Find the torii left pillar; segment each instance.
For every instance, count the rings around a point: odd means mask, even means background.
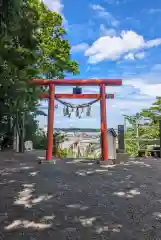
[[[48,115],[48,127],[47,134],[48,142],[46,154],[46,160],[50,161],[52,160],[53,146],[53,132],[54,116],[54,110],[55,90],[55,86],[54,84],[50,84],[49,87],[49,98]]]
[[[103,161],[107,161],[108,159],[108,147],[107,130],[107,124],[106,107],[106,88],[105,84],[101,84],[100,87],[100,107],[101,123],[101,153],[102,159]]]

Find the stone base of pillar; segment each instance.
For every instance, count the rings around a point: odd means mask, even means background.
[[[100,163],[98,164],[103,165],[113,165],[114,164],[113,161],[115,160],[111,160],[103,161],[102,160],[98,162]]]
[[[116,159],[105,161],[99,161],[98,163],[101,165],[114,165],[118,164],[125,163],[128,161],[129,157],[130,156],[126,153],[118,153],[117,152]]]
[[[120,151],[118,154],[117,152],[116,161],[115,159],[115,164],[117,164],[124,163],[128,161],[129,155],[126,153],[121,152],[123,153],[121,153]]]
[[[117,153],[125,153],[125,150],[123,149],[117,149]]]
[[[52,159],[54,160],[40,160],[39,158],[38,163],[39,164],[56,164],[56,160]]]

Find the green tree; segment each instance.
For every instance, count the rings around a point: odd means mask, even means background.
[[[144,109],[141,111],[141,115],[148,118],[153,122],[150,123],[157,124],[159,119],[160,121],[161,119],[161,97],[156,97],[156,101],[154,102],[150,108],[146,109]]]
[[[37,67],[40,69],[41,73],[44,77],[49,79],[54,78],[64,78],[65,74],[68,73],[78,74],[79,73],[78,68],[78,63],[75,61],[71,60],[71,57],[70,52],[71,48],[69,42],[65,38],[66,32],[64,28],[62,26],[62,18],[58,13],[49,11],[49,9],[42,3],[38,3],[40,4],[35,6],[35,7],[38,12],[40,21],[40,26],[38,36],[40,41],[39,42],[39,58],[37,62]]]
[[[1,73],[0,80],[0,116],[3,123],[8,119],[13,118],[16,122],[24,116],[31,112],[35,112],[40,93],[43,89],[36,87],[29,85],[29,79],[40,76],[44,76],[47,78],[63,78],[66,73],[78,74],[78,65],[75,61],[71,60],[69,43],[65,38],[65,31],[62,27],[62,18],[59,14],[51,12],[40,0],[21,0],[19,1],[15,0],[11,1],[3,1],[2,7],[0,10],[1,20],[1,30],[0,49],[1,53],[0,60],[0,69]],[[5,7],[5,12],[3,11]]]
[[[37,101],[36,90],[28,86],[28,79],[32,71],[31,67],[37,60],[37,48],[38,42],[35,36],[38,28],[38,18],[34,11],[31,7],[31,0],[27,1],[21,1],[14,0],[12,1],[3,1],[1,6],[0,13],[1,18],[0,45],[1,56],[0,57],[0,69],[1,73],[0,80],[0,117],[2,123],[7,117],[8,122],[14,119],[13,123],[18,121],[14,121],[20,118],[22,112],[29,111],[31,110]],[[11,129],[6,130],[11,134]],[[10,127],[12,125],[6,124]],[[31,101],[31,95],[32,97],[32,104]],[[35,71],[33,67],[34,73]]]
[[[154,140],[159,138],[159,130],[158,121],[160,118],[160,103],[161,99],[157,97],[157,101],[153,103],[151,107],[147,109],[145,109],[133,116],[125,116],[125,119],[128,121],[129,125],[126,130],[125,135],[126,150],[129,154],[134,156],[138,155],[138,152],[143,151],[143,153],[146,148],[147,150],[147,146],[158,144],[158,140]]]
[[[38,129],[39,131],[39,126],[38,122],[35,117],[34,114],[30,113],[28,113],[25,119],[25,139],[26,141],[29,140],[34,142],[35,141],[35,137],[37,134]]]

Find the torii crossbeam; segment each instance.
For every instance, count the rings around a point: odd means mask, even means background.
[[[76,98],[81,99],[91,99],[95,98],[100,100],[101,130],[101,144],[102,160],[107,162],[108,158],[108,150],[107,131],[107,127],[106,106],[106,99],[110,98],[114,98],[114,94],[106,94],[106,86],[121,86],[122,84],[122,80],[120,79],[52,79],[54,80],[46,79],[48,80],[42,79],[33,79],[30,83],[37,85],[48,85],[49,87],[49,93],[45,93],[40,96],[41,99],[46,98],[50,99],[49,100],[48,113],[48,129],[47,133],[48,137],[48,145],[46,153],[46,160],[52,160],[53,142],[54,119],[54,102],[55,98],[65,98],[72,99]],[[73,86],[100,86],[100,94],[56,94],[55,91],[55,86]]]

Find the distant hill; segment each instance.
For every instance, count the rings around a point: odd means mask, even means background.
[[[99,134],[100,130],[101,129],[97,129],[85,128],[55,128],[54,130],[57,132],[61,131],[66,132],[98,132]]]

